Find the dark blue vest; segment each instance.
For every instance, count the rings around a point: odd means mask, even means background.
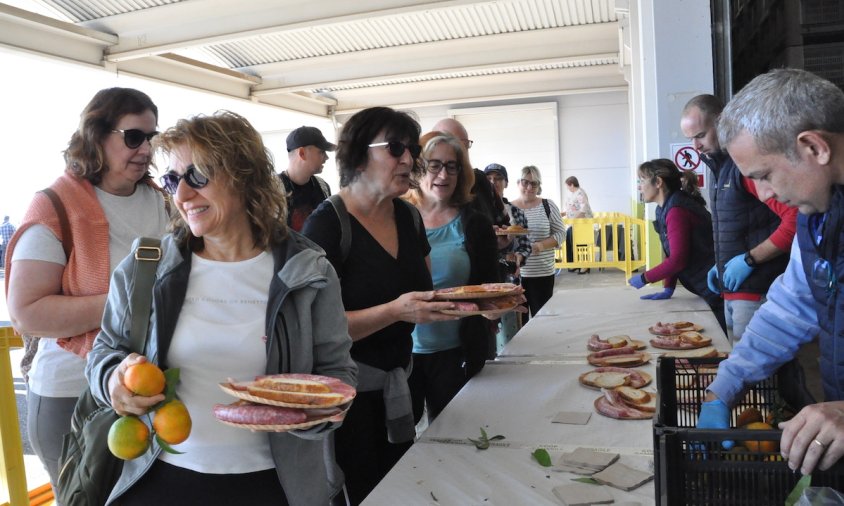
[[[839,186],[833,194],[823,230],[823,238],[821,244],[816,247],[812,237],[809,225],[809,217],[799,213],[797,224],[797,239],[801,254],[803,269],[814,299],[819,325],[820,368],[826,402],[844,399],[844,306],[841,293],[844,288],[844,212],[844,188]],[[829,264],[831,271],[822,268],[824,259]],[[819,259],[821,263],[816,267]]]
[[[743,188],[741,181],[741,173],[727,152],[721,152],[711,157],[703,156],[702,158],[714,175],[714,183],[710,185],[710,206],[712,211],[715,246],[715,257],[719,274],[719,282],[723,279],[724,269],[727,262],[738,255],[742,255],[769,237],[780,226],[781,219],[768,206]],[[759,264],[736,292],[765,294],[775,278],[783,272],[788,262],[788,255],[781,255],[767,262]],[[722,293],[729,292],[720,286]]]
[[[711,216],[704,206],[682,191],[676,191],[669,195],[663,205],[656,208],[656,218],[654,222],[654,228],[659,236],[665,256],[670,256],[670,251],[667,231],[666,218],[670,210],[675,207],[687,209],[700,219],[700,223],[692,229],[691,234],[692,243],[689,261],[686,267],[679,273],[678,278],[684,287],[693,293],[703,298],[711,305],[718,302],[720,297],[707,288],[707,273],[714,264],[714,252]]]

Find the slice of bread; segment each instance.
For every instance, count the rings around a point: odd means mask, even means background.
[[[649,397],[648,401],[644,403],[636,404],[635,407],[639,410],[652,413],[656,411],[656,403],[657,397],[655,394],[649,393]]]
[[[297,392],[322,393],[328,393],[332,391],[329,386],[323,383],[317,381],[282,377],[275,376],[263,378],[254,382],[253,386],[270,390],[278,391]]]
[[[605,388],[613,388],[628,384],[627,383],[627,379],[629,375],[625,373],[615,372],[599,372],[591,371],[583,376],[583,382],[594,387]]]
[[[664,353],[664,356],[679,358],[685,358],[710,357],[717,356],[718,352],[713,346],[709,346],[699,348],[684,350],[674,350]]]
[[[641,355],[635,354],[637,355],[622,355],[605,357],[600,359],[603,365],[610,366],[614,366],[637,365],[643,363],[643,359]]]
[[[629,344],[629,336],[625,335],[620,335],[616,336],[611,336],[605,340],[614,348],[618,348],[626,346]]]
[[[251,385],[246,389],[250,394],[254,396],[276,401],[287,403],[314,406],[319,406],[336,405],[342,403],[344,397],[342,394],[333,392],[321,393],[281,391],[269,389]]]
[[[621,386],[616,388],[616,390],[624,400],[635,405],[644,404],[650,400],[651,395],[646,391],[628,386]]]

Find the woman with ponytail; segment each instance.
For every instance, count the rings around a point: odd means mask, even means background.
[[[649,283],[663,281],[664,291],[644,295],[640,298],[652,300],[668,299],[672,296],[678,279],[689,291],[705,299],[724,329],[723,300],[707,288],[707,273],[715,263],[711,216],[705,207],[705,202],[696,184],[696,175],[691,171],[680,171],[670,159],[655,159],[641,164],[638,169],[638,188],[645,202],[657,204],[654,227],[659,236],[665,257],[664,261],[655,267],[641,274],[637,274],[630,278],[629,283],[638,289]]]

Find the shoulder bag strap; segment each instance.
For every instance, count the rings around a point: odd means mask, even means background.
[[[547,217],[550,219],[551,211],[549,202],[545,199],[543,197],[542,202],[543,206]]]
[[[60,226],[62,237],[61,243],[67,260],[69,260],[72,249],[73,242],[72,237],[72,232],[69,223],[66,210],[59,196],[50,188],[46,188],[40,191],[49,198],[53,205],[56,211]]]
[[[134,254],[136,271],[133,288],[130,298],[130,302],[132,310],[132,322],[130,334],[130,350],[137,353],[143,353],[147,336],[151,307],[152,292],[157,266],[161,256],[160,239],[142,237]]]
[[[341,231],[340,244],[341,258],[344,263],[350,251],[351,243],[351,227],[347,209],[342,199],[339,194],[333,194],[327,198],[332,205],[339,219]]]

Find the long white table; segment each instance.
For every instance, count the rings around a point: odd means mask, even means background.
[[[562,453],[582,447],[620,454],[623,461],[636,469],[653,470],[651,420],[621,421],[604,417],[593,410],[593,403],[601,392],[580,386],[577,376],[593,368],[586,361],[586,341],[593,332],[603,336],[623,334],[646,341],[650,338],[647,328],[658,321],[690,321],[702,325],[718,350],[729,350],[729,345],[715,318],[703,300],[679,288],[672,299],[661,301],[643,301],[638,298],[644,291],[620,286],[571,291],[558,291],[540,312],[507,344],[499,357],[468,383],[364,502],[365,506],[409,505],[560,505],[552,492],[553,487],[571,482],[577,475],[541,467],[530,455],[536,448],[546,448],[556,463]],[[655,503],[653,482],[629,492],[607,487],[617,502],[627,501],[644,505]],[[587,425],[552,424],[551,419],[560,411],[588,412],[592,414]],[[467,439],[479,437],[481,426],[491,436],[499,434],[506,437],[487,450],[477,450]],[[654,376],[656,356],[662,351],[647,347],[654,360],[638,368]],[[654,383],[645,388],[656,390]]]

